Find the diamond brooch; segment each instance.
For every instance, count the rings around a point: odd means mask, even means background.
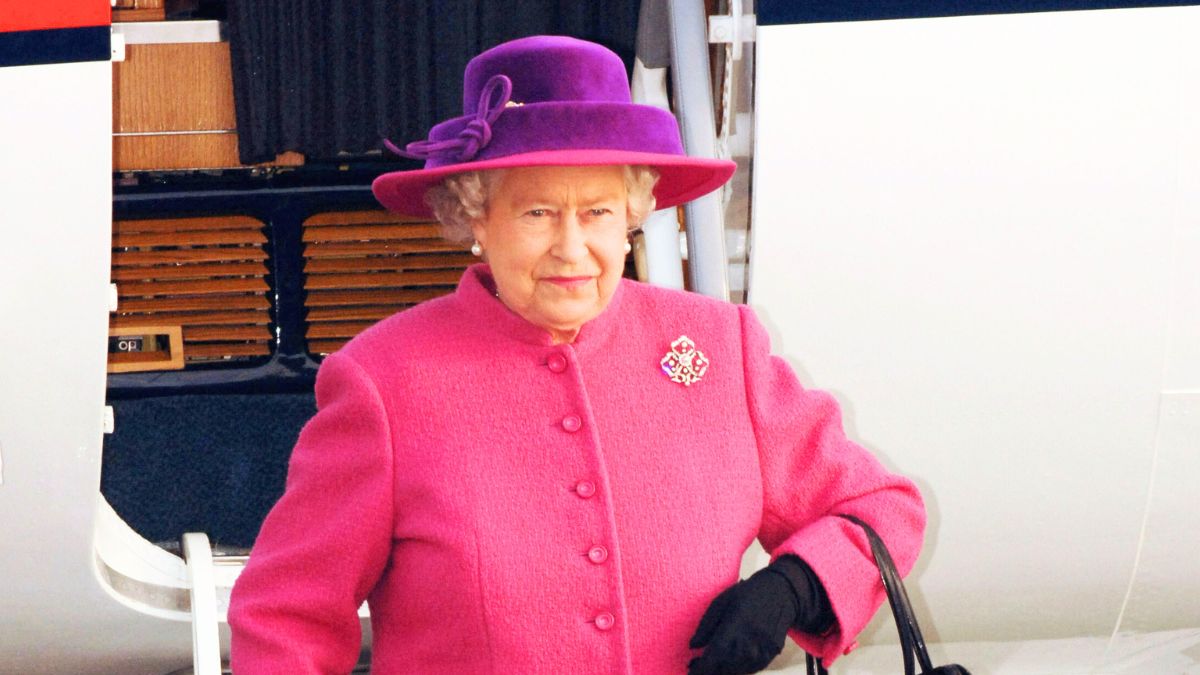
[[[709,361],[702,352],[697,349],[693,341],[686,336],[682,335],[671,343],[671,351],[666,354],[660,362],[661,369],[672,381],[688,386],[700,380],[707,370],[709,365]]]

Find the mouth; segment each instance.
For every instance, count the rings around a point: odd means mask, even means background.
[[[583,287],[587,284],[592,281],[593,277],[589,276],[552,276],[550,277],[543,277],[543,281],[545,281],[566,290],[575,290]]]

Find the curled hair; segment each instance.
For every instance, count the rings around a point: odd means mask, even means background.
[[[628,197],[628,208],[629,230],[638,229],[648,216],[655,210],[656,200],[653,190],[660,177],[659,172],[649,166],[641,165],[624,165],[623,169],[624,179]]]
[[[470,223],[486,216],[490,191],[505,173],[504,168],[466,172],[453,175],[427,190],[425,200],[442,226],[442,234],[445,239],[465,246],[474,239]],[[643,165],[622,165],[623,174],[627,195],[627,217],[630,231],[636,229],[655,208],[656,202],[653,191],[660,176],[653,168]]]

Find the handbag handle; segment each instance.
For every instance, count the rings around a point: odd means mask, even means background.
[[[929,657],[926,645],[901,578],[892,558],[882,539],[870,525],[855,516],[847,514],[836,515],[859,526],[864,532],[868,540],[895,620],[903,654],[905,675],[915,675],[914,654],[921,668],[921,675],[931,674],[937,672],[956,672],[941,668],[935,669]],[[808,675],[828,675],[828,671],[813,655],[805,655]],[[959,666],[948,666],[961,670],[957,672],[967,673]]]
[[[933,670],[924,639],[901,577],[887,548],[882,539],[872,527],[857,517],[847,514],[837,514],[862,528],[869,541],[889,601],[899,634],[905,662],[905,675],[914,675],[912,660],[915,653],[923,674]]]

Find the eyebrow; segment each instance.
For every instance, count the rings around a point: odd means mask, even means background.
[[[548,197],[541,193],[532,192],[524,194],[519,193],[513,196],[510,201],[515,206],[527,206],[531,204],[557,204],[558,200],[552,197]],[[622,200],[619,191],[603,191],[595,194],[582,196],[578,203],[582,207],[604,202]]]

